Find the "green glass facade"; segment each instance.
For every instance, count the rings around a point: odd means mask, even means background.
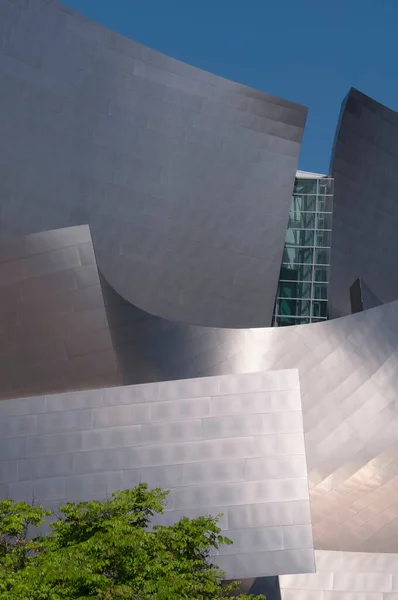
[[[273,322],[273,326],[284,326],[315,322],[324,320],[328,318],[327,304],[330,260],[333,193],[333,178],[312,175],[303,173],[296,176],[277,292]]]

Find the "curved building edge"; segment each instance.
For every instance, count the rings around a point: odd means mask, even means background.
[[[161,317],[202,325],[239,328],[270,325],[296,168],[307,110],[298,105],[249,88],[176,61],[98,25],[53,0],[32,0],[22,7],[0,0],[0,11],[9,25],[2,34],[0,56],[0,135],[3,142],[0,151],[2,214],[1,238],[89,223],[99,268],[116,291],[129,302]]]
[[[177,323],[149,315],[127,303],[102,280],[100,287],[87,226],[26,236],[19,244],[3,244],[3,266],[13,265],[9,274],[15,281],[2,288],[2,305],[7,297],[10,304],[1,325],[9,328],[10,338],[16,342],[15,349],[3,346],[2,396],[10,398],[17,395],[37,394],[91,387],[169,382],[177,386],[179,381],[223,375],[297,368],[299,373],[308,467],[315,546],[320,549],[383,551],[396,552],[398,535],[398,504],[396,500],[396,466],[398,462],[398,425],[395,382],[398,369],[398,301],[345,317],[315,324],[292,327],[239,330],[201,327]],[[17,369],[15,375],[24,387],[22,394],[13,382],[7,388],[4,377],[12,373],[11,362]],[[11,307],[24,326],[21,340],[13,333]],[[24,339],[30,328],[35,328],[36,337]],[[23,269],[28,267],[30,277],[23,276]],[[33,308],[38,316],[31,322]],[[50,378],[52,374],[56,375],[57,385]],[[32,268],[37,269],[36,277],[32,277]],[[70,378],[60,378],[61,371]],[[31,358],[26,354],[31,345]]]
[[[398,301],[355,314],[320,323],[292,327],[239,330],[189,326],[160,319],[123,303],[111,289],[104,293],[110,329],[122,379],[125,384],[134,384],[258,371],[297,368],[299,372],[307,455],[315,548],[331,550],[396,552],[398,548],[398,503],[395,496],[395,469],[398,462],[398,416],[395,384],[398,368]],[[395,527],[397,535],[388,535]]]
[[[352,89],[343,108],[335,144],[331,173],[335,182],[330,302],[335,319],[323,323],[284,328],[261,328],[270,322],[305,114],[303,108],[200,71],[159,54],[92,23],[54,1],[32,0],[27,8],[0,0],[0,12],[7,20],[0,53],[1,112],[0,131],[4,143],[0,152],[3,238],[89,222],[99,267],[104,277],[101,291],[90,239],[75,243],[75,251],[59,247],[62,266],[71,261],[72,279],[54,276],[60,286],[72,281],[79,291],[54,301],[50,288],[37,283],[38,296],[26,321],[50,306],[59,320],[72,296],[72,307],[94,312],[87,318],[90,352],[72,320],[56,348],[72,381],[65,379],[61,398],[71,414],[74,400],[102,399],[98,392],[70,392],[77,385],[83,386],[88,368],[93,370],[90,387],[108,388],[110,406],[95,407],[106,414],[107,427],[134,426],[134,416],[115,426],[113,399],[132,383],[129,393],[139,393],[147,385],[163,390],[206,385],[209,379],[226,375],[232,396],[242,393],[233,387],[243,373],[298,370],[311,502],[312,533],[316,549],[331,551],[329,561],[345,552],[365,552],[384,564],[398,551],[398,503],[396,499],[398,463],[398,415],[396,391],[398,368],[398,286],[392,276],[396,252],[396,174],[398,114]],[[35,418],[18,421],[19,415],[4,415],[2,448],[24,462],[24,447],[7,439],[26,435],[34,452],[45,455],[49,444],[68,438],[52,428],[67,428],[83,445],[82,422],[46,417],[54,388],[42,380],[47,356],[55,357],[55,346],[44,347],[37,373],[25,355],[22,336],[15,347],[5,349],[25,365],[29,376],[47,397],[14,400],[6,406],[36,407]],[[65,468],[78,490],[88,474],[76,472],[73,461],[62,464],[43,457],[24,466],[27,470],[39,463],[32,485]],[[383,305],[349,316],[349,289],[358,278]],[[113,438],[105,434],[90,447],[92,473],[105,473],[103,459]],[[298,535],[304,565],[312,561],[308,518]],[[276,439],[291,434],[298,416],[286,421],[286,415],[273,418]],[[4,469],[10,483],[23,492],[27,483],[7,460]],[[55,258],[33,258],[39,278]],[[21,265],[21,281],[30,254],[3,261]],[[96,293],[85,291],[89,276],[83,267],[90,267]],[[283,493],[304,493],[302,480]],[[121,483],[118,459],[113,459],[116,486]],[[104,342],[108,363],[95,350]],[[25,287],[18,296],[23,305],[27,296]],[[27,306],[19,306],[16,325]],[[15,394],[14,379],[5,394]],[[395,584],[380,583],[389,593]],[[119,448],[112,456],[127,458]],[[180,435],[196,435],[179,427]],[[56,483],[47,490],[57,495]],[[384,581],[395,581],[389,571]],[[102,327],[96,327],[99,309]]]
[[[396,166],[398,155],[398,113],[360,92],[352,87],[343,104],[333,148],[330,172],[335,181],[333,217],[333,250],[331,256],[331,275],[329,297],[329,305],[332,318],[351,313],[350,288],[359,278],[380,304],[398,299],[398,284],[393,276],[394,260],[398,250],[396,227],[398,212],[396,197],[398,182]]]

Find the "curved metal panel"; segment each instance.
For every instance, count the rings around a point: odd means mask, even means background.
[[[112,338],[124,383],[157,382],[162,380],[280,369],[298,368],[300,377],[311,496],[313,528],[316,547],[325,549],[383,551],[394,552],[398,550],[398,503],[396,498],[398,465],[398,418],[396,384],[398,369],[398,302],[389,303],[357,314],[323,323],[287,328],[241,330],[210,328],[178,324],[145,314],[121,299],[112,298],[105,288],[104,294]],[[72,321],[75,325],[79,314],[74,312]],[[3,396],[16,394],[2,389]],[[45,362],[46,373],[53,372]],[[46,262],[40,254],[40,264]],[[31,325],[39,326],[35,318]],[[95,352],[93,356],[101,357],[101,353]],[[51,306],[57,308],[57,303],[52,301]],[[68,296],[61,301],[61,309]],[[95,342],[93,351],[99,350]],[[98,364],[104,369],[101,359]],[[43,301],[39,305],[42,311]]]
[[[104,294],[112,336],[124,383],[134,383],[275,369],[299,368],[311,498],[314,537],[316,548],[398,552],[398,414],[396,385],[398,374],[398,301],[352,315],[322,323],[292,327],[243,330],[208,328],[182,325],[154,317],[121,303],[105,289]]]
[[[398,301],[356,314],[323,323],[285,328],[240,330],[217,329],[180,325],[149,316],[137,310],[136,318],[128,327],[122,310],[119,335],[124,328],[125,334],[116,347],[119,362],[126,348],[130,348],[121,371],[135,382],[161,381],[170,375],[175,379],[247,372],[297,368],[299,372],[310,488],[311,508],[315,547],[329,550],[398,552],[398,538],[398,417],[396,383],[398,374]],[[115,321],[110,320],[110,328],[115,342]],[[197,380],[199,387],[207,384],[205,378]],[[199,396],[207,396],[203,388]]]
[[[90,225],[99,266],[111,285],[126,299],[145,310],[163,317],[202,325],[235,327],[268,326],[271,320],[296,167],[307,109],[196,69],[137,44],[90,21],[53,0],[35,0],[19,5],[0,0],[1,31],[0,58],[0,181],[2,237],[85,223]]]
[[[109,329],[90,233],[88,226],[77,226],[24,236],[0,243],[0,399],[43,393],[117,385],[121,382]]]
[[[124,383],[142,383],[256,371],[299,368],[315,543],[319,549],[398,552],[398,416],[396,386],[398,371],[398,301],[342,318],[309,326],[271,329],[247,329],[270,324],[297,160],[306,109],[222,79],[175,61],[104,29],[55,2],[36,0],[18,5],[0,0],[0,136],[1,238],[89,222],[100,267],[111,288],[104,291],[112,338]],[[391,276],[397,248],[395,227],[396,205],[397,114],[352,89],[344,106],[335,145],[332,171],[335,187],[330,303],[335,316],[350,313],[350,286],[360,277],[383,303],[398,298],[398,285]],[[44,399],[30,399],[29,410],[37,405],[46,411]],[[20,452],[19,444],[6,443],[7,452]],[[5,459],[1,466],[6,476],[12,468]],[[74,470],[67,458],[63,468]],[[4,395],[16,394],[9,386]]]
[[[154,522],[169,525],[184,516],[196,517],[203,514],[222,515],[219,526],[235,544],[223,547],[214,559],[230,578],[244,578],[287,573],[314,572],[314,556],[298,375],[296,370],[289,370],[124,387],[19,400],[0,402],[1,456],[9,459],[0,465],[0,496],[29,501],[35,496],[46,505],[62,504],[67,500],[102,499],[117,489],[125,489],[145,480],[149,485],[166,487],[170,492],[164,514],[156,516]]]
[[[355,89],[351,89],[343,105],[332,158],[331,173],[335,180],[333,226],[333,250],[331,256],[331,275],[329,293],[329,306],[332,317],[350,313],[350,288],[358,277],[364,280],[374,296],[382,302],[389,302],[398,298],[398,280],[391,274],[395,272],[395,260],[398,250],[398,238],[397,234],[398,212],[397,192],[398,184],[397,168],[398,154],[398,114]]]

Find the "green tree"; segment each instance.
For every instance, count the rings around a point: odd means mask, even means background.
[[[184,518],[172,526],[149,526],[155,513],[163,513],[167,492],[160,489],[149,490],[145,483],[134,488],[116,493],[103,501],[68,503],[61,507],[56,521],[52,523],[50,532],[44,536],[32,537],[29,533],[30,528],[40,526],[51,513],[40,507],[7,500],[0,502],[0,600],[89,600],[216,600],[230,596],[239,584],[222,585],[223,572],[211,562],[212,557],[222,544],[231,544],[230,540],[220,535],[217,519],[212,517]],[[247,600],[253,596],[237,595],[238,600]]]

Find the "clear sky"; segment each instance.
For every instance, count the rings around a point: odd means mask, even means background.
[[[219,75],[308,106],[309,114],[298,168],[316,172],[327,172],[331,147],[341,102],[351,87],[355,87],[392,108],[398,111],[398,0],[63,0],[66,4],[100,23],[159,51]]]

